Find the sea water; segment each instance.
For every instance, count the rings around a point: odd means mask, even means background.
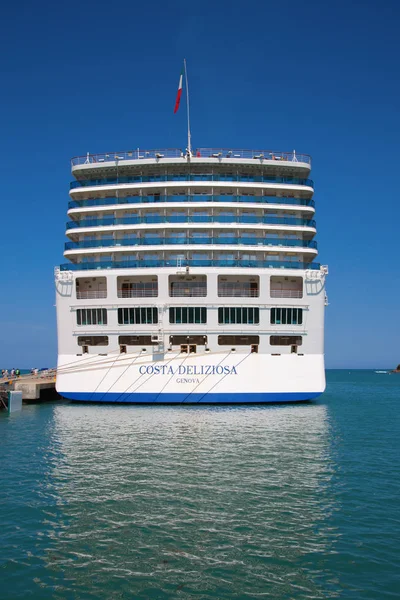
[[[374,600],[400,597],[400,541],[399,480],[400,432],[400,376],[368,371],[328,371],[328,390],[319,400],[309,404],[232,407],[167,407],[81,405],[64,402],[25,406],[20,414],[0,416],[0,594],[2,599],[26,598],[33,599],[231,599],[237,598]]]

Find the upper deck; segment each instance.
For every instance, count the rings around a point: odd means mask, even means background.
[[[84,155],[71,160],[74,179],[70,187],[69,221],[66,232],[68,239],[64,254],[74,265],[71,269],[127,268],[131,269],[167,267],[180,264],[187,268],[207,268],[219,267],[303,269],[313,263],[318,252],[314,237],[317,231],[314,220],[313,181],[309,178],[311,167],[310,155],[279,151],[218,148],[199,148],[190,153],[176,148],[144,150],[137,150]]]
[[[304,154],[299,154],[294,151],[288,152],[265,150],[231,149],[227,148],[198,148],[190,154],[176,148],[162,148],[147,150],[138,148],[134,150],[96,154],[88,154],[72,158],[71,163],[72,174],[78,179],[82,177],[89,177],[94,174],[113,172],[117,169],[121,172],[130,170],[139,166],[167,164],[171,165],[184,163],[218,165],[247,165],[268,167],[269,172],[279,174],[295,175],[299,177],[307,177],[311,169],[311,156]]]

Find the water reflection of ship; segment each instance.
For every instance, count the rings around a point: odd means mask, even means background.
[[[60,455],[52,479],[62,516],[54,530],[52,552],[59,556],[67,579],[71,578],[74,592],[94,581],[99,590],[112,572],[121,578],[134,576],[132,593],[140,594],[159,569],[163,569],[163,589],[168,590],[172,582],[182,583],[177,573],[191,573],[192,589],[198,591],[214,583],[218,568],[235,570],[234,580],[251,581],[251,589],[257,594],[265,584],[265,561],[273,561],[272,571],[269,575],[272,597],[277,597],[278,584],[301,585],[310,591],[317,589],[311,573],[304,572],[290,573],[288,562],[305,560],[309,552],[326,552],[334,542],[335,534],[327,521],[334,506],[329,490],[331,475],[335,468],[331,452],[328,408],[320,405],[301,405],[243,408],[166,407],[129,409],[123,406],[103,406],[95,411],[81,405],[55,407],[53,436]]]

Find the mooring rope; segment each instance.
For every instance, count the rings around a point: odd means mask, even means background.
[[[108,369],[99,382],[94,390],[91,395],[90,400],[92,400],[93,396],[97,391],[99,387],[104,380],[108,375],[115,364],[122,355],[118,353],[114,361],[109,367]],[[132,363],[128,365],[125,370],[131,366],[132,365],[134,361]],[[115,382],[110,386],[110,390],[113,385],[117,382]],[[141,353],[135,353],[139,355]],[[104,393],[103,396],[101,397],[104,397]],[[119,377],[118,379],[116,381],[118,381]]]
[[[156,403],[158,399],[171,380],[175,375],[175,373],[172,373],[170,377],[158,394],[154,401],[154,403]],[[186,355],[183,360],[180,364],[179,366],[182,366],[189,356],[189,353],[186,353]]]
[[[194,393],[197,388],[203,383],[205,382],[207,378],[212,374],[210,373],[208,374],[207,374],[203,380],[199,381],[199,382],[194,389],[189,392],[182,401],[181,403],[184,403],[189,396]],[[230,350],[229,353],[221,359],[221,361],[215,366],[217,367],[221,365],[224,361],[224,360],[228,358],[232,353]]]
[[[133,359],[119,376],[111,385],[106,392],[104,392],[100,399],[101,400],[105,395],[109,393],[112,387],[116,385],[116,384],[119,380],[141,355],[141,352],[138,352],[134,357]],[[107,371],[106,375],[108,374],[111,368]],[[104,378],[104,376],[102,380],[103,382]]]
[[[218,381],[206,392],[195,402],[198,403],[199,403],[205,395],[209,394],[217,385],[221,383],[221,381],[229,374],[227,373]],[[238,363],[234,366],[236,367],[238,366],[246,360],[252,353],[250,352]]]
[[[116,401],[123,395],[127,393],[130,387],[131,387],[142,378],[145,374],[143,373],[138,376],[135,381],[128,385],[128,387],[122,392],[121,392]],[[138,387],[133,390],[128,394],[130,395],[134,394],[141,387],[146,383],[154,376],[154,372],[149,375],[149,376],[146,380],[141,383]],[[179,353],[178,356],[174,356],[169,360],[166,362],[165,366],[168,366],[171,362],[179,357],[181,353]],[[149,361],[151,363],[155,361]],[[164,359],[162,362],[165,363]],[[148,363],[144,363],[142,364],[146,364]]]

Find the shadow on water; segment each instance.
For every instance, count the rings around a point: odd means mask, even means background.
[[[264,403],[266,402],[254,402],[243,404],[243,402],[228,402],[224,404],[220,404],[203,402],[187,402],[187,401],[179,403],[163,402],[141,402],[139,403],[129,402],[107,401],[85,400],[85,404],[101,406],[107,404],[110,406],[151,407],[149,406],[158,407],[160,406],[165,407],[178,407],[183,408],[187,407],[192,408],[196,407],[217,408],[233,408],[253,407],[251,406],[267,408],[282,405],[311,404],[315,404],[315,400],[278,401]],[[82,401],[66,400],[64,401],[74,405],[82,405]]]

